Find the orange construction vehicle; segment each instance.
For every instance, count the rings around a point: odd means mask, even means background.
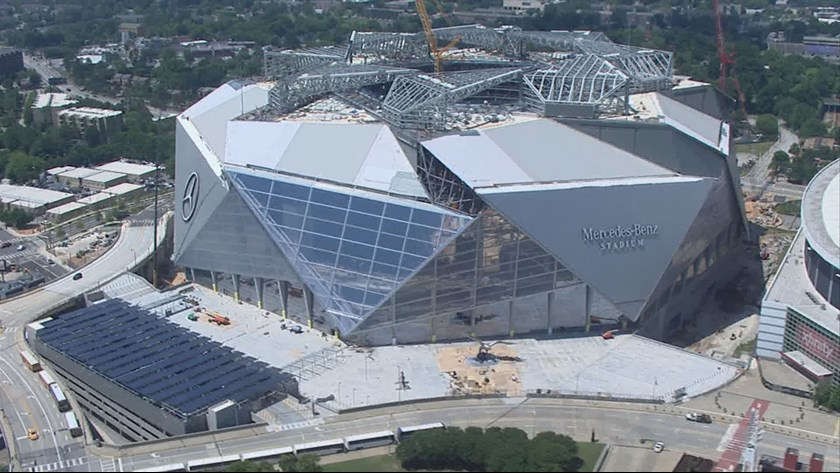
[[[230,325],[230,319],[226,316],[221,315],[215,312],[206,311],[209,318],[209,322],[214,323],[218,325]]]
[[[609,330],[602,333],[602,338],[606,340],[610,340],[615,338],[615,332],[619,331],[617,330]]]

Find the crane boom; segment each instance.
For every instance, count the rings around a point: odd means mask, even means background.
[[[725,45],[724,33],[722,23],[722,13],[720,7],[720,0],[713,0],[713,5],[715,21],[716,31],[717,50],[719,58],[719,76],[718,83],[719,87],[723,92],[727,92],[727,74],[729,66],[733,66],[732,71],[732,81],[736,91],[741,113],[745,119],[747,114],[746,113],[745,106],[746,98],[741,88],[740,83],[736,76],[734,71],[735,59],[734,55],[727,52]]]
[[[435,72],[440,72],[441,68],[440,59],[437,46],[436,38],[432,29],[432,24],[426,8],[424,0],[415,0],[416,9],[420,18],[425,36],[435,63]]]

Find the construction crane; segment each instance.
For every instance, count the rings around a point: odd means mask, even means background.
[[[461,37],[457,36],[449,43],[442,48],[438,48],[437,44],[437,40],[434,34],[430,17],[426,8],[425,0],[415,0],[416,8],[421,21],[424,33],[434,61],[434,68],[436,73],[442,72],[442,54],[456,45],[460,41]],[[437,10],[442,11],[440,5],[436,3]]]
[[[713,0],[713,5],[715,20],[716,30],[717,50],[720,64],[718,85],[723,92],[727,92],[727,69],[731,70],[731,79],[736,91],[741,113],[746,120],[746,114],[745,105],[746,99],[734,70],[735,62],[734,54],[726,52],[725,43],[722,21],[722,14],[720,6],[720,0]],[[730,69],[729,66],[734,66]]]

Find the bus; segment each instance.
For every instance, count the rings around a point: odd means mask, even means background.
[[[50,385],[50,390],[53,397],[60,412],[65,412],[71,409],[69,402],[62,391],[60,387],[55,383]]]
[[[78,437],[83,435],[83,432],[74,413],[71,411],[64,413],[67,426],[71,436],[74,437]]]
[[[38,359],[30,352],[26,350],[21,350],[20,355],[22,360],[29,370],[33,372],[39,372],[42,368]]]
[[[42,369],[38,374],[40,378],[42,383],[46,389],[50,389],[49,388],[50,385],[55,383],[54,379],[47,371]]]

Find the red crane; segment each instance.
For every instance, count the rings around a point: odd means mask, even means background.
[[[732,75],[731,79],[737,93],[740,109],[745,119],[746,115],[745,105],[746,99],[736,75],[735,76],[734,67],[736,63],[734,54],[726,52],[722,20],[722,14],[719,0],[713,0],[713,5],[715,20],[716,30],[717,50],[720,64],[718,85],[723,92],[727,92],[727,72],[729,66],[733,66],[731,69]]]

